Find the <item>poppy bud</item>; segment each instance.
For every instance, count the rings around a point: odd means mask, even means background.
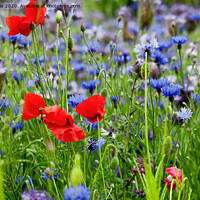
[[[133,80],[132,79],[128,79],[128,83],[131,85],[133,85]]]
[[[47,167],[45,172],[48,177],[51,175],[51,169],[48,167]]]
[[[167,136],[164,142],[164,154],[168,155],[168,153],[169,155],[172,148],[172,140],[171,136]]]
[[[117,156],[115,156],[111,161],[111,166],[110,164],[111,169],[116,170],[117,170],[117,169],[119,165],[119,160]]]
[[[85,27],[84,24],[81,24],[80,30],[82,31],[80,32],[84,32],[85,31]]]
[[[101,94],[103,97],[107,97],[107,95],[108,93],[106,88],[103,88],[101,92]]]
[[[72,170],[71,173],[71,182],[73,187],[76,187],[77,185],[81,184],[82,180],[82,172],[80,166],[80,155],[77,154],[75,158],[75,165]]]
[[[111,48],[113,45],[113,41],[111,40],[109,44]]]
[[[149,65],[147,62],[146,65],[145,62],[142,66],[141,71],[141,75],[144,81],[145,79],[145,65],[147,66],[147,77],[146,78],[148,78],[150,72]]]
[[[62,12],[59,10],[58,9],[56,16],[56,22],[59,24],[62,20]]]
[[[68,47],[69,51],[73,51],[73,41],[71,37],[69,37],[68,40]]]

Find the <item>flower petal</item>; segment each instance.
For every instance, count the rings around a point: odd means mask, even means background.
[[[6,17],[5,20],[7,25],[10,30],[8,33],[9,37],[10,36],[16,35],[20,33],[19,26],[21,22],[21,17],[17,16],[13,16],[9,17]]]
[[[79,141],[85,138],[86,136],[86,135],[83,130],[78,127],[79,126],[74,125],[60,126],[53,124],[49,124],[48,128],[52,130],[53,135],[58,139],[64,142],[72,142]]]
[[[94,95],[92,96],[81,103],[77,105],[76,112],[78,113],[84,117],[86,117],[88,121],[90,121],[92,123],[97,122],[97,116],[100,122],[103,119],[104,115],[106,112],[105,108],[104,110],[104,105],[106,97],[104,97],[100,95]]]
[[[32,0],[31,0],[28,5],[27,5],[25,9],[25,13],[26,17],[27,17],[38,26],[40,24],[44,24],[45,17],[45,13],[47,8],[43,6],[39,8],[38,6],[37,8],[36,1]]]
[[[38,117],[40,115],[39,108],[42,107],[44,108],[45,107],[45,103],[44,99],[40,96],[32,93],[29,93],[25,94],[25,97],[23,107],[22,119],[25,120],[29,120],[33,118]]]
[[[44,116],[43,119],[44,117],[44,123],[47,124],[52,123],[56,124],[60,126],[63,126],[69,124],[67,125],[72,125],[74,122],[74,120],[71,115],[67,115],[69,114],[64,110],[58,106],[56,105],[48,107],[47,107],[43,109],[41,110],[43,111],[41,111]]]

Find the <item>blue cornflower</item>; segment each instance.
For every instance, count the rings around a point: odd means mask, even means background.
[[[165,98],[167,97],[171,97],[176,96],[180,94],[180,87],[176,85],[166,85],[168,86],[164,86],[162,89],[162,93]]]
[[[182,107],[180,111],[177,112],[177,119],[181,119],[181,120],[185,121],[191,118],[193,112],[192,112],[190,108],[188,108]]]
[[[68,100],[68,104],[73,107],[75,107],[80,103],[81,103],[88,98],[87,96],[83,95],[78,95],[76,96],[70,96]]]
[[[155,79],[151,78],[151,82],[150,80],[151,84],[151,86],[152,88],[158,90],[156,91],[161,92],[161,89],[165,86],[171,85],[170,84],[170,83],[167,78],[163,78]]]
[[[77,185],[79,186],[75,187],[72,186],[66,189],[65,188],[64,195],[64,200],[89,200],[91,196],[90,193],[91,195],[91,193],[88,188],[82,185]]]
[[[24,188],[27,184],[28,182],[30,185],[34,183],[33,182],[32,178],[28,178],[24,183],[23,186]],[[22,178],[19,177],[15,179],[15,183],[18,184],[22,181],[23,181],[24,176],[22,176]]]
[[[45,191],[41,192],[43,191],[38,191],[34,189],[31,191],[25,191],[22,193],[21,194],[21,198],[24,200],[34,200],[32,199],[39,200],[53,200],[53,198],[48,195]]]
[[[173,42],[178,44],[179,45],[186,43],[188,41],[188,37],[184,36],[174,36],[171,38]]]
[[[191,97],[194,102],[195,105],[196,103],[196,105],[200,103],[200,94],[197,94],[197,96],[194,92],[193,94],[192,92]]]
[[[88,151],[88,149],[91,151],[99,151],[99,143],[98,139],[97,141],[93,139],[89,139],[88,142],[88,143],[92,143],[92,144],[86,147],[86,151]],[[100,147],[103,148],[101,147],[105,144],[106,140],[104,138],[100,138]]]
[[[21,131],[23,128],[23,124],[21,122],[17,122],[14,126],[14,124],[12,124],[12,130],[13,134],[17,131]],[[10,127],[11,125],[11,123],[9,122]]]
[[[112,96],[111,99],[114,103],[117,103],[117,99],[120,97],[116,96],[118,97]]]
[[[18,81],[23,80],[23,74],[19,73],[18,74],[15,70],[12,74],[12,77],[15,81],[20,82]]]
[[[166,39],[161,39],[158,44],[160,46],[158,47],[160,50],[164,50],[169,48],[172,47],[173,43],[172,40]]]
[[[167,57],[161,52],[159,50],[155,50],[151,52],[150,57],[152,57],[155,61],[156,63],[160,65],[164,65],[168,63],[169,61]]]
[[[92,123],[92,127],[91,130],[98,130],[98,123],[97,122],[93,123],[89,122],[86,118],[84,120],[87,126],[87,129],[90,130],[90,126]]]
[[[145,44],[143,43],[137,44],[134,49],[134,50],[137,55],[137,57],[142,56],[144,56],[145,52],[150,52],[157,48],[158,48],[158,43],[156,38],[152,38],[150,41],[150,43],[145,43]]]
[[[18,41],[20,37],[20,34],[12,36],[8,36],[8,40],[14,43]]]
[[[44,170],[44,172],[42,174],[42,178],[46,179],[44,180],[49,180],[47,179],[52,180],[52,175],[48,176],[46,172],[46,170]],[[51,171],[53,175],[55,180],[59,179],[57,178],[61,176],[58,174],[54,174],[55,171],[53,170]]]
[[[93,79],[95,80],[90,80],[89,82],[83,81],[81,83],[82,88],[85,89],[95,89],[96,87],[97,80]],[[100,82],[99,80],[98,83],[97,88],[99,88],[101,83]]]
[[[195,21],[200,21],[200,14],[193,14],[190,16],[190,20]]]

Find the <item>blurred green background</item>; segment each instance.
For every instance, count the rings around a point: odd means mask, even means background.
[[[116,14],[116,10],[122,5],[130,5],[135,1],[131,0],[100,0],[96,1],[86,0],[82,0],[83,4],[82,5],[85,12],[87,13],[94,10],[98,10],[103,12],[108,16],[114,15]],[[192,6],[199,7],[200,5],[200,0],[162,0],[162,3],[164,3],[170,6],[175,3],[185,3]]]

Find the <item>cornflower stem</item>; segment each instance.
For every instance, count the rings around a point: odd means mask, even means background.
[[[105,199],[107,199],[107,195],[105,182],[103,168],[102,163],[101,152],[100,137],[100,129],[99,122],[99,118],[97,117],[98,131],[99,146],[99,164],[101,168],[102,173],[103,185],[104,185]]]
[[[133,96],[136,82],[137,78],[135,78],[133,86],[131,92],[131,97],[130,102],[131,100],[129,110],[128,125],[127,133],[126,138],[125,149],[125,153],[124,158],[126,161],[126,156],[128,148],[129,138],[130,121],[131,116],[130,112],[131,114],[131,110],[133,101]],[[123,194],[123,200],[127,199],[126,198],[126,163],[125,161],[124,172],[124,186],[123,191],[124,189]]]
[[[115,48],[117,46],[113,45],[112,59],[111,66],[112,67],[111,70],[112,68],[111,73],[111,86],[113,86],[113,81],[114,77],[113,72],[113,64],[114,60]]]
[[[147,60],[147,56],[148,58],[147,52],[145,52],[145,138],[146,142],[147,156],[149,164],[149,166],[151,162],[150,161],[149,147],[148,140],[148,122],[147,118],[148,114],[147,108],[148,100],[147,91],[148,93],[147,84],[147,63],[148,65]]]
[[[181,49],[178,49],[180,61],[181,66],[180,70],[181,72],[180,71],[181,77],[181,81],[183,85],[184,82],[184,74],[183,69],[182,62]]]
[[[64,88],[61,75],[60,72],[60,70],[58,58],[58,42],[59,28],[59,23],[57,23],[57,28],[56,43],[56,59],[57,65],[59,76],[60,82],[62,86],[63,96],[62,94],[61,101],[61,108],[64,109]],[[59,83],[59,87],[61,91],[60,85]]]
[[[44,42],[44,36],[43,25],[41,25],[42,38],[43,48],[44,64],[45,66],[45,73],[47,73],[47,68],[46,61],[45,53],[45,49],[44,45],[45,47]]]
[[[103,156],[98,167],[95,175],[93,181],[91,189],[92,193],[96,192],[94,190],[93,192],[94,184],[96,181],[97,176],[100,168],[100,164],[102,163],[108,148],[111,147],[115,148],[115,151],[117,151],[116,147],[112,144],[108,144],[105,149],[104,152]],[[94,200],[94,198],[92,199]]]
[[[36,36],[35,38],[36,34],[34,29],[32,32],[32,35],[33,41],[36,57],[37,63],[41,74],[44,80],[46,87],[48,88],[49,94],[54,104],[55,104],[55,102],[53,98],[52,94],[48,85],[45,78],[40,64],[39,61],[37,53],[36,42],[35,43]],[[42,89],[43,91],[44,87],[42,83],[42,81],[40,77],[39,75],[39,77],[42,87]],[[35,37],[34,35],[35,33]]]

